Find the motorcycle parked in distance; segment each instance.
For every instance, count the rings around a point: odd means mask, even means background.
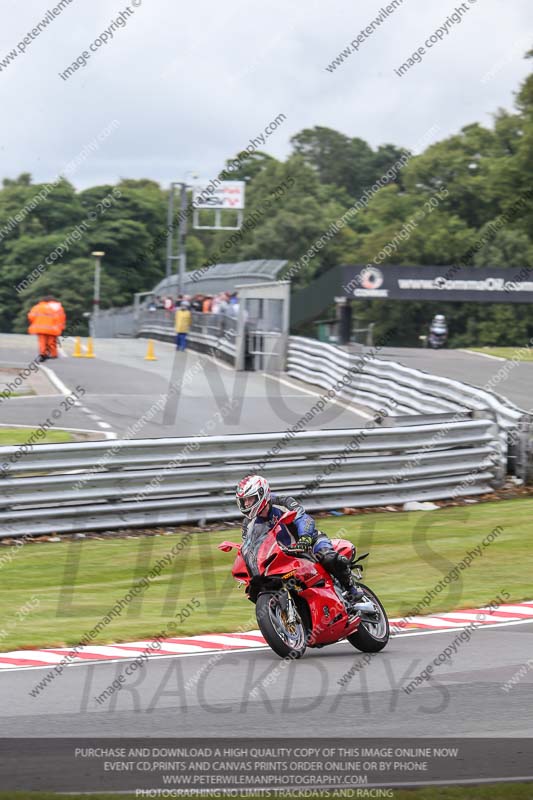
[[[312,553],[290,550],[276,540],[283,527],[291,523],[297,514],[294,510],[286,513],[271,527],[267,520],[263,525],[258,520],[241,544],[225,541],[217,547],[225,553],[237,548],[237,554],[232,570],[233,577],[244,586],[248,599],[255,604],[257,623],[266,641],[274,652],[281,657],[300,658],[308,646],[317,648],[346,639],[356,648],[363,652],[378,652],[386,646],[389,638],[389,625],[385,609],[375,594],[365,584],[357,583],[364,591],[364,597],[356,603],[351,603],[338,580],[329,574]],[[356,558],[356,547],[345,539],[332,539],[333,548],[349,559],[357,581],[362,575],[363,567],[360,562],[369,554],[364,554]]]

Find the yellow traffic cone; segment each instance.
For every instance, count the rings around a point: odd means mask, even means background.
[[[82,357],[82,354],[80,336],[76,337],[74,346],[73,357]]]
[[[153,340],[149,339],[148,342],[146,355],[144,360],[155,361],[153,360],[158,360],[156,356],[155,356]]]
[[[93,346],[93,341],[92,337],[88,337],[87,344],[87,350],[85,354],[84,355],[85,358],[95,358],[95,356]]]

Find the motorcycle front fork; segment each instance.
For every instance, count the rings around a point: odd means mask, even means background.
[[[281,607],[286,616],[287,623],[290,624],[297,622],[297,614],[296,607],[294,601],[292,597],[286,588],[281,594],[280,601]]]

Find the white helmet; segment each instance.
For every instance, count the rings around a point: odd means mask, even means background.
[[[268,481],[260,475],[249,475],[242,479],[237,486],[236,495],[237,504],[240,512],[249,519],[255,518],[259,514],[267,507],[270,502],[271,496],[270,487]]]

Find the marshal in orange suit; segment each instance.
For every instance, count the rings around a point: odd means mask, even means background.
[[[44,361],[50,358],[57,358],[57,338],[63,332],[66,322],[66,315],[61,303],[50,296],[46,296],[38,303],[33,306],[28,313],[28,317],[30,324],[28,331],[31,334],[37,334],[38,338],[39,346],[40,361]]]

